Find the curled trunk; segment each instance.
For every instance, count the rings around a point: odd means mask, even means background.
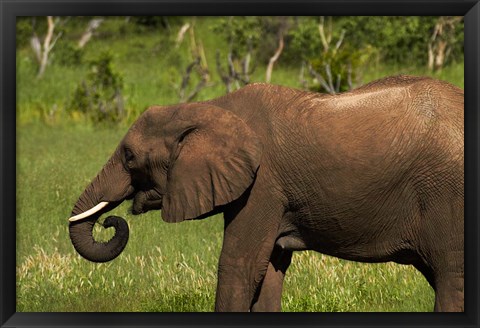
[[[116,230],[114,236],[109,240],[105,242],[100,242],[95,240],[93,234],[93,229],[101,215],[112,210],[116,207],[132,193],[133,189],[130,184],[130,177],[122,166],[118,156],[118,149],[117,151],[79,198],[74,207],[69,220],[69,233],[73,246],[80,255],[88,260],[95,262],[107,262],[117,257],[124,249],[128,241],[129,233],[128,223],[123,218],[116,216],[110,216],[106,218],[102,224],[104,228],[108,228],[112,227]]]
[[[93,236],[93,231],[94,225],[98,219],[98,215],[94,215],[84,220],[71,222],[69,226],[70,237],[73,245],[76,250],[80,255],[88,260],[95,262],[107,262],[117,257],[123,250],[128,242],[129,234],[129,230],[127,222],[123,218],[116,216],[110,216],[105,219],[102,226],[105,228],[113,227],[115,230],[115,234],[108,242],[96,242]]]

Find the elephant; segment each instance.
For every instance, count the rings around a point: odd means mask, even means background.
[[[392,262],[413,266],[422,273],[435,292],[434,312],[463,312],[464,306],[464,91],[446,82],[427,77],[400,75],[382,78],[349,91],[333,95],[262,83],[252,83],[216,99],[167,106],[155,105],[146,109],[131,126],[108,161],[79,197],[69,217],[69,235],[76,251],[86,259],[96,262],[111,261],[123,251],[129,236],[128,224],[122,217],[108,216],[102,223],[104,227],[115,227],[115,235],[108,242],[98,242],[93,238],[92,229],[102,215],[111,211],[125,200],[132,200],[131,214],[137,215],[153,210],[161,210],[162,219],[170,223],[205,218],[222,212],[224,220],[223,242],[218,264],[215,311],[251,312],[280,311],[283,282],[294,251],[310,250],[347,260],[371,263]]]

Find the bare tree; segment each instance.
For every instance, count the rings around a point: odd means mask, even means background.
[[[207,87],[209,73],[205,68],[201,67],[201,60],[199,56],[195,60],[188,65],[182,78],[182,81],[179,90],[179,97],[180,103],[188,102],[194,99],[203,88]],[[191,75],[195,68],[199,68],[200,72],[200,81],[196,85],[192,91],[187,94],[187,87],[188,87]]]
[[[443,17],[439,17],[434,27],[432,34],[428,43],[428,69],[433,70],[441,69],[450,53],[452,48],[451,40],[455,32],[455,26],[462,21],[463,17],[441,16]]]
[[[269,63],[267,67],[266,74],[266,81],[268,84],[271,80],[271,77],[273,69],[273,66],[280,56],[283,50],[284,46],[284,38],[283,33],[279,33],[278,42],[278,46],[276,50],[274,55],[269,59]]]
[[[330,16],[328,30],[328,34],[325,34],[325,17],[321,15],[318,27],[319,33],[324,50],[325,53],[329,50],[329,45],[331,41],[332,35],[332,20]]]
[[[93,34],[100,26],[104,19],[100,18],[95,18],[90,20],[88,24],[86,29],[82,35],[78,43],[78,48],[83,48],[90,40],[93,35]]]
[[[346,31],[342,30],[340,35],[334,46],[332,46],[333,42],[333,28],[330,18],[327,34],[325,31],[325,20],[323,16],[321,16],[319,22],[318,31],[323,47],[323,55],[331,58],[323,63],[323,73],[315,70],[310,63],[307,64],[310,75],[330,94],[335,94],[340,92],[342,77],[338,72],[336,76],[332,75],[331,62],[337,55],[339,49],[343,43]],[[352,88],[351,73],[352,75],[351,65],[348,63],[347,76],[347,82],[350,89]],[[304,62],[302,66],[306,65]]]
[[[221,64],[220,56],[220,52],[217,48],[216,57],[216,66],[218,74],[219,74],[222,81],[226,87],[226,92],[229,93],[233,90],[231,86],[235,79],[236,72],[234,70],[233,63],[231,57],[232,55],[230,51],[227,56],[228,63],[227,70],[224,70]]]
[[[197,97],[201,90],[212,85],[213,84],[209,84],[210,79],[210,75],[203,45],[201,41],[197,42],[194,30],[194,23],[192,20],[192,24],[185,24],[180,31],[182,40],[184,35],[188,29],[190,33],[190,41],[191,53],[194,60],[188,64],[182,77],[182,82],[178,88],[179,100],[181,103],[190,101]],[[199,80],[193,89],[189,93],[187,90],[191,80],[191,76],[195,71],[199,77]]]
[[[273,66],[280,56],[284,48],[284,35],[287,28],[287,18],[285,17],[281,17],[277,35],[278,45],[276,50],[274,54],[269,60],[269,61],[266,72],[266,77],[265,79],[268,84],[271,80],[271,77],[273,69]]]
[[[37,78],[41,78],[45,71],[49,59],[49,55],[51,51],[62,34],[62,32],[57,33],[54,37],[55,28],[60,21],[60,17],[53,18],[53,16],[47,16],[47,22],[48,26],[47,31],[42,43],[40,39],[33,28],[33,35],[30,41],[31,46],[39,65],[39,69],[37,74]]]
[[[190,27],[190,23],[185,23],[180,29],[177,35],[176,42],[176,47],[178,48],[182,42],[186,33]]]
[[[233,52],[230,47],[227,57],[227,67],[225,70],[222,66],[221,61],[220,52],[217,48],[216,57],[216,63],[217,71],[223,83],[225,84],[227,93],[232,92],[232,84],[235,84],[237,89],[242,85],[250,84],[250,75],[255,71],[256,65],[250,70],[251,57],[251,53],[252,49],[250,45],[247,52],[243,58],[236,60],[237,64],[236,66],[235,62]],[[240,66],[240,69],[237,69],[236,67]]]
[[[201,60],[201,68],[208,73],[208,63],[206,57],[205,52],[202,41],[201,40],[197,42],[195,34],[194,23],[194,21],[192,21],[191,28],[189,29],[190,35],[190,45],[191,49],[192,57],[195,58],[199,57]],[[207,76],[207,79],[209,79],[209,76]]]

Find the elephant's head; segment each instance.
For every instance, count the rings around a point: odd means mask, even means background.
[[[189,104],[173,107],[152,107],[143,113],[130,129],[107,163],[79,198],[72,211],[69,228],[71,240],[76,250],[86,259],[97,262],[110,261],[120,254],[126,245],[128,238],[128,225],[122,218],[111,216],[103,221],[103,227],[114,227],[116,231],[113,238],[104,243],[95,241],[92,234],[94,224],[101,215],[113,209],[127,199],[133,199],[132,214],[139,214],[154,209],[162,209],[162,218],[168,222],[179,222],[184,220],[197,218],[240,197],[253,182],[261,158],[261,144],[255,133],[238,117],[227,110],[208,104]]]

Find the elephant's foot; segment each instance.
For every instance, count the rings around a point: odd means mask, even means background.
[[[237,285],[219,284],[217,287],[217,292],[215,308],[215,312],[248,312],[250,306],[249,302],[250,298],[250,294],[247,287]]]
[[[261,284],[257,290],[257,294],[251,307],[251,312],[281,312],[281,298],[285,274],[291,262],[292,252],[288,251],[283,251],[278,247],[276,247],[273,252],[268,267],[267,272]]]

